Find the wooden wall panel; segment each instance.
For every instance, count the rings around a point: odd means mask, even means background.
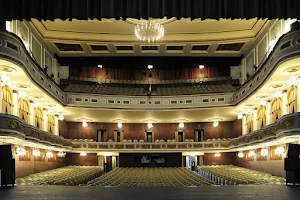
[[[62,127],[60,127],[60,135],[66,138],[71,139],[92,139],[97,140],[97,130],[107,130],[107,139],[114,139],[114,130],[119,130],[123,131],[124,135],[124,139],[128,140],[129,139],[133,140],[136,139],[138,140],[145,139],[145,130],[154,131],[154,139],[161,139],[165,140],[171,139],[175,139],[175,131],[179,130],[178,125],[178,123],[157,123],[153,124],[153,128],[148,129],[146,123],[123,123],[123,127],[120,129],[118,128],[116,123],[88,123],[88,127],[84,128],[82,127],[82,123],[78,122],[64,122]],[[241,127],[233,128],[236,124],[232,122],[220,122],[219,127],[213,127],[212,123],[185,123],[184,128],[180,129],[184,131],[185,139],[194,139],[194,130],[204,129],[204,139],[223,138],[232,138],[241,135]]]
[[[129,80],[148,80],[149,70],[141,69],[116,68],[109,68],[87,67],[70,67],[69,72],[71,77],[92,78],[104,78],[108,79]],[[196,68],[184,68],[162,69],[152,69],[152,80],[170,80],[189,79],[206,78],[221,77],[230,76],[230,68],[226,67],[205,67],[204,69]]]
[[[78,153],[67,153],[66,157],[66,161],[67,165],[72,165],[89,166],[98,166],[98,157],[96,153],[87,153],[87,156],[80,156],[80,154]]]
[[[220,157],[216,157],[215,158],[214,153],[205,153],[204,156],[204,165],[235,165],[237,164],[237,160],[236,153],[234,152],[230,152],[228,153],[221,153],[221,155]]]

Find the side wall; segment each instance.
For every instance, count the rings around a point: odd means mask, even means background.
[[[73,165],[90,166],[98,166],[98,157],[96,153],[88,153],[87,156],[80,156],[80,154],[78,153],[67,153],[66,157],[66,161],[67,165]]]
[[[171,139],[175,139],[175,130],[184,130],[185,139],[194,139],[194,131],[197,130],[203,129],[204,133],[204,140],[216,138],[230,138],[237,137],[241,135],[241,120],[236,120],[232,122],[220,122],[219,127],[213,127],[212,123],[185,123],[184,128],[180,129],[178,127],[178,123],[154,123],[152,129],[148,129],[146,123],[124,123],[122,128],[118,128],[116,123],[88,123],[88,127],[84,128],[82,127],[82,123],[78,122],[59,122],[60,135],[66,138],[73,139],[92,139],[97,140],[97,130],[107,130],[107,139],[114,139],[114,131],[117,130],[124,131],[124,139],[135,139],[140,140],[145,139],[145,130],[153,131],[155,136],[153,137],[156,139],[161,139],[165,140]]]

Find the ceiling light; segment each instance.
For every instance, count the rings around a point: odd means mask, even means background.
[[[7,74],[2,74],[1,77],[1,82],[7,85],[11,85],[11,81]]]
[[[238,157],[240,158],[244,158],[244,156],[245,156],[243,152],[242,151],[238,153]]]
[[[22,91],[18,91],[18,96],[20,99],[24,99],[26,96],[26,92]]]
[[[122,128],[122,122],[118,122],[117,124],[118,128]]]
[[[254,150],[250,150],[248,154],[249,157],[254,157],[256,154]]]
[[[179,128],[184,128],[184,123],[182,122],[179,123]]]
[[[259,103],[263,106],[266,106],[267,102],[266,101],[262,101]]]
[[[264,156],[265,157],[269,155],[269,151],[268,148],[262,148],[261,151],[261,156]]]
[[[220,157],[222,155],[218,152],[214,154],[214,157]]]
[[[284,146],[278,146],[275,150],[275,154],[279,156],[284,154],[285,153],[285,149]]]
[[[276,93],[275,91],[274,98],[278,98],[282,97],[282,92],[281,91],[277,91]]]
[[[102,65],[98,65],[98,68],[103,68],[103,66]]]
[[[153,69],[153,65],[149,65],[146,67],[150,70]]]
[[[213,123],[213,127],[217,127],[219,124],[219,122],[218,121],[214,121]]]
[[[241,114],[238,114],[238,119],[242,119],[243,118],[243,114],[239,113]]]
[[[83,156],[87,156],[87,153],[86,152],[82,152],[81,151],[80,156],[85,157]]]
[[[203,65],[199,65],[199,66],[200,69],[204,69],[205,66]]]
[[[145,20],[147,21],[140,23],[135,26],[135,34],[137,38],[141,41],[150,43],[151,42],[156,42],[160,40],[164,35],[164,29],[163,25],[154,22],[149,20]]]
[[[65,120],[64,119],[64,116],[62,115],[58,115],[58,119],[61,121]]]
[[[60,150],[57,154],[58,157],[65,157],[66,153],[65,153],[61,151]]]
[[[297,76],[291,75],[290,77],[290,81],[292,85],[297,85],[300,81],[300,80],[299,76]]]
[[[46,153],[46,157],[49,158],[53,158],[53,154],[52,151],[47,151]]]
[[[48,115],[52,115],[53,113],[53,111],[49,109],[47,112]]]
[[[254,112],[254,110],[253,109],[249,109],[247,113],[249,114],[253,114]]]
[[[149,129],[153,127],[153,126],[152,122],[148,122],[147,126]]]
[[[18,154],[20,156],[25,156],[26,155],[26,151],[24,147],[22,146],[20,146],[16,148],[16,154]]]
[[[35,148],[32,152],[32,155],[36,157],[39,157],[41,154],[40,150],[36,149]]]

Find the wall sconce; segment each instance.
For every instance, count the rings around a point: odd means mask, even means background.
[[[262,148],[260,153],[262,154],[260,155],[265,157],[269,155],[269,152],[268,148]]]
[[[275,150],[275,154],[278,156],[280,156],[284,154],[285,154],[285,150],[284,146],[278,146]]]
[[[53,158],[53,154],[52,151],[47,151],[46,153],[46,157],[49,158]]]
[[[254,150],[250,150],[248,154],[249,157],[253,157],[257,155],[256,154]]]
[[[117,126],[119,127],[117,128],[122,128],[122,122],[118,122]]]
[[[184,122],[180,122],[179,124],[179,128],[184,128]]]
[[[88,126],[87,121],[82,121],[82,126],[85,128]]]
[[[18,154],[20,156],[25,156],[26,155],[26,151],[24,147],[22,146],[20,146],[16,148],[16,154]]]
[[[80,156],[85,157],[83,156],[87,156],[87,153],[86,152],[82,152],[81,151]]]
[[[57,154],[57,156],[63,158],[61,157],[65,157],[66,153],[62,152],[63,151],[59,151]]]
[[[153,126],[152,122],[148,122],[147,126],[149,129],[153,127]]]
[[[39,157],[41,154],[40,150],[36,149],[35,148],[32,152],[32,155],[36,157]]]
[[[244,158],[245,155],[244,154],[241,150],[238,154],[239,159],[240,158]]]
[[[217,127],[219,124],[219,122],[218,121],[214,121],[213,123],[213,127]]]
[[[203,65],[199,65],[199,66],[200,69],[204,69],[205,66]]]
[[[214,157],[220,157],[222,155],[218,152],[214,154]]]

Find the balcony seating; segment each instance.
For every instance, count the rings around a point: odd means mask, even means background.
[[[95,142],[95,140],[93,139],[74,139],[71,141],[76,142]]]
[[[144,140],[139,140],[140,143],[144,143]]]
[[[69,185],[73,186],[76,185],[85,184],[89,181],[95,179],[95,178],[100,176],[103,171],[103,168],[98,166],[67,166],[69,167],[64,167],[52,170],[39,173],[32,174],[28,176],[22,178],[18,178],[15,183],[19,186],[25,186],[46,185]]]
[[[125,187],[165,187],[188,186],[203,186],[210,185],[213,183],[208,180],[185,168],[117,168],[112,171],[87,183],[88,186],[102,186]]]
[[[272,175],[267,173],[249,169],[244,168],[231,165],[214,165],[212,166],[198,166],[198,173],[202,176],[211,180],[217,184],[223,185],[227,185],[250,184],[283,184],[285,181],[285,179],[281,177],[273,176]]]
[[[134,143],[138,143],[138,140],[134,139],[136,140],[133,140]]]

